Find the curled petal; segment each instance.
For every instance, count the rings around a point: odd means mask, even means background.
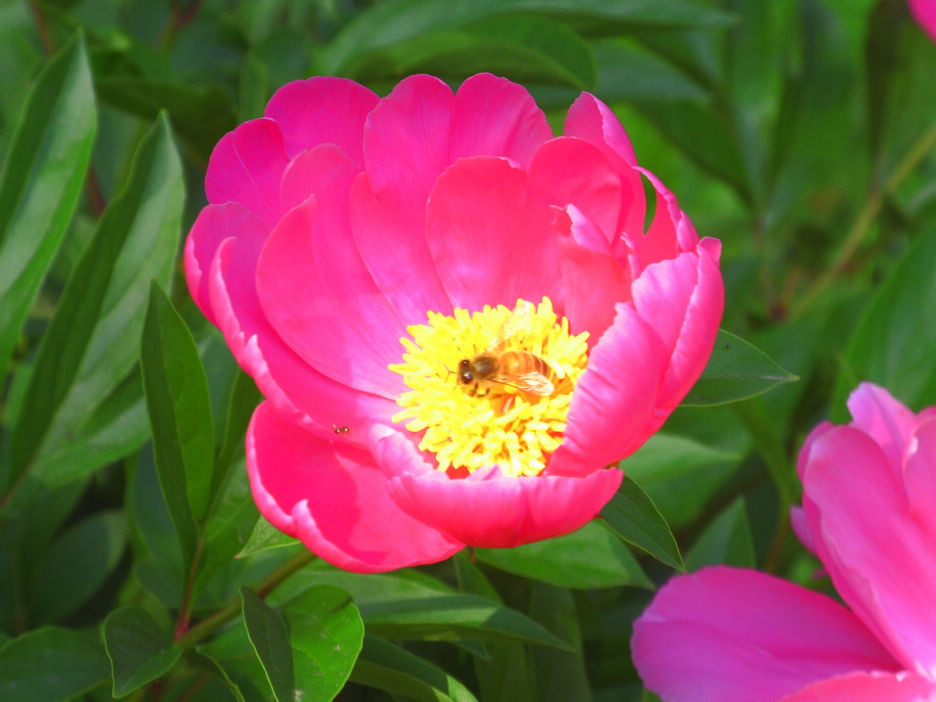
[[[451,538],[469,545],[488,548],[510,547],[570,533],[592,519],[617,490],[623,474],[617,469],[597,470],[582,478],[553,476],[509,477],[502,475],[496,467],[477,471],[464,478],[454,478],[432,469],[408,438],[393,430],[383,429],[373,433],[373,450],[378,462],[391,477],[390,490],[400,508]]]
[[[883,450],[864,432],[849,426],[840,426],[826,432],[813,443],[804,477],[804,507],[811,531],[817,539],[817,550],[840,595],[877,635],[879,639],[905,667],[936,681],[936,558],[936,540],[923,524],[912,516],[903,484],[890,468]]]
[[[665,355],[669,360],[657,402],[658,414],[663,420],[672,412],[702,373],[713,348],[724,306],[724,289],[717,261],[703,249],[697,253],[684,253],[671,260],[660,261],[646,268],[633,285],[634,304],[639,314],[654,330],[663,342]]]
[[[256,286],[265,316],[287,344],[312,367],[336,381],[363,391],[394,399],[402,390],[402,380],[387,369],[388,360],[400,356],[399,340],[405,329],[374,283],[363,263],[351,237],[347,211],[347,193],[357,169],[345,157],[344,179],[336,177],[331,187],[320,190],[317,196],[290,211],[273,230],[257,263]]]
[[[364,125],[368,114],[377,105],[379,98],[372,91],[350,80],[333,77],[317,76],[304,80],[294,81],[277,90],[266,107],[265,116],[276,121],[282,133],[286,150],[291,158],[304,151],[326,143],[337,145],[361,168],[364,162],[362,146]]]
[[[364,434],[363,427],[374,421],[386,421],[399,409],[393,401],[357,390],[328,378],[309,366],[283,342],[263,315],[255,289],[247,283],[254,278],[259,247],[252,245],[250,240],[229,238],[220,245],[208,276],[212,314],[240,366],[253,377],[259,389],[279,412],[322,436],[333,436],[334,426],[347,426],[349,431],[341,436],[352,443],[360,443]]]
[[[258,217],[270,228],[275,224],[281,213],[279,198],[281,177],[288,163],[282,136],[277,123],[269,119],[257,119],[246,122],[224,136],[215,147],[210,157],[205,184],[207,198],[210,203],[221,204],[231,201],[237,202]]]
[[[770,702],[816,681],[858,670],[896,671],[900,668],[854,615],[832,599],[757,571],[720,567],[706,569],[691,575],[674,577],[657,594],[650,606],[635,623],[631,649],[636,667],[647,688],[671,702],[695,701]]]
[[[904,482],[911,516],[922,524],[932,539],[936,542],[936,475],[936,416],[920,422],[914,431],[908,443],[903,464]]]
[[[552,457],[546,472],[558,475],[584,475],[603,465],[616,461],[637,449],[652,433],[647,428],[654,423],[654,407],[663,374],[666,355],[659,338],[634,309],[631,303],[616,304],[616,318],[590,352],[588,366],[577,383],[569,410],[564,440]]]
[[[389,496],[387,477],[373,464],[370,454],[362,449],[316,438],[278,415],[266,401],[255,410],[247,435],[247,464],[254,498],[262,514],[275,526],[291,536],[297,537],[311,550],[337,567],[354,572],[379,572],[443,560],[463,548],[462,544],[447,538],[401,511]]]
[[[936,702],[936,688],[928,680],[904,671],[897,673],[876,672],[856,672],[811,684],[802,690],[783,698],[781,702],[872,702]]]

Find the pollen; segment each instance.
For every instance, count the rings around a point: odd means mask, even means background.
[[[420,436],[419,449],[435,454],[439,470],[456,475],[497,464],[504,475],[519,476],[540,474],[563,438],[573,390],[588,361],[587,332],[571,335],[567,318],[557,316],[549,299],[544,297],[538,305],[519,299],[513,309],[500,305],[472,313],[458,307],[451,316],[429,311],[427,324],[408,326],[409,337],[400,338],[405,350],[402,363],[389,365],[391,371],[401,374],[409,390],[396,400],[403,409],[392,418]]]

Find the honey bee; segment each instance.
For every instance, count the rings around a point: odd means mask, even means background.
[[[509,320],[484,351],[472,358],[464,358],[459,361],[456,374],[459,384],[470,388],[470,396],[485,397],[493,391],[491,383],[516,389],[521,394],[535,398],[551,396],[555,391],[555,372],[544,359],[529,351],[507,348],[509,340],[516,332],[516,326],[531,310],[530,302],[524,306],[518,305],[512,318],[513,324]],[[510,394],[506,399],[501,411],[505,412],[514,399]]]
[[[346,434],[350,432],[350,428],[347,426],[340,426],[333,424],[333,430],[335,434],[339,435]]]

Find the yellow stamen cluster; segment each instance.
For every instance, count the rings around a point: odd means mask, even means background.
[[[390,370],[401,374],[411,391],[403,393],[396,402],[404,408],[392,418],[414,432],[424,432],[418,447],[436,454],[439,470],[464,469],[469,472],[499,463],[502,473],[515,476],[540,474],[563,437],[572,392],[587,363],[587,332],[572,336],[566,318],[559,319],[547,297],[538,306],[519,299],[513,311],[502,305],[471,314],[458,307],[451,316],[428,312],[428,324],[408,326],[410,337],[400,339],[404,346],[403,363],[389,365]],[[458,381],[459,363],[483,355],[497,356],[510,351],[524,351],[545,361],[550,370],[549,377],[555,388],[550,396],[539,396],[522,390],[522,384],[483,379],[469,385]]]

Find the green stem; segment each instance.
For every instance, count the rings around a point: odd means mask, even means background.
[[[241,603],[238,599],[199,622],[183,634],[175,638],[175,643],[183,647],[191,647],[237,616],[241,610]],[[304,550],[282,564],[253,588],[261,598],[265,598],[270,592],[289,577],[306,565],[317,559],[314,553]]]
[[[934,124],[914,142],[886,180],[882,188],[872,190],[849,230],[832,263],[807,291],[792,311],[791,317],[798,317],[813,304],[818,297],[835,282],[838,276],[846,267],[865,239],[872,225],[880,213],[885,197],[895,191],[900,185],[919,164],[936,143],[936,124]]]

